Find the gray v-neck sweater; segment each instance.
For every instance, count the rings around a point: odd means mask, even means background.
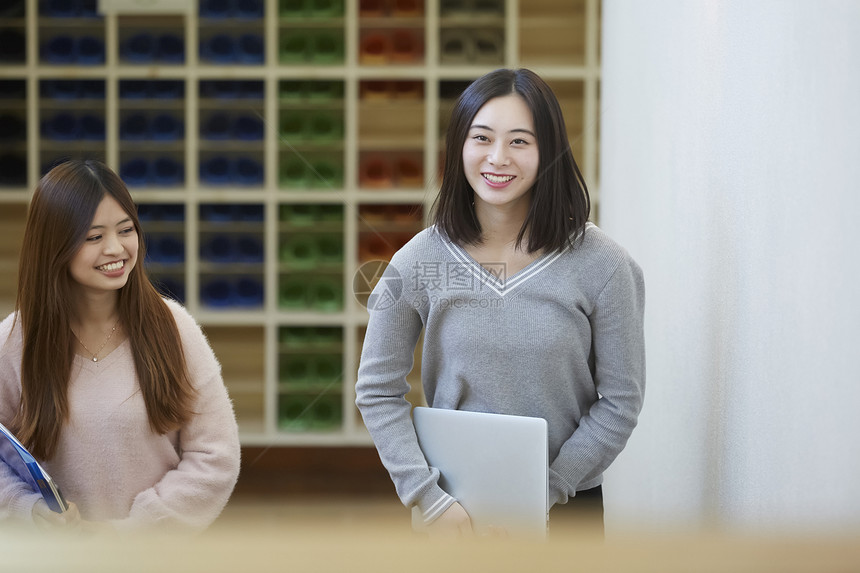
[[[419,233],[395,255],[369,301],[370,314],[356,385],[356,404],[404,505],[419,507],[426,523],[434,520],[456,500],[438,486],[439,470],[428,466],[420,450],[411,420],[406,375],[412,370],[414,349],[424,329],[421,376],[426,402],[432,407],[543,417],[549,424],[550,504],[564,503],[578,491],[602,484],[602,474],[627,443],[643,403],[645,380],[645,359],[643,335],[644,285],[641,269],[624,250],[597,227],[589,223],[582,241],[563,251],[541,257],[508,278],[501,263],[477,262],[433,226]]]

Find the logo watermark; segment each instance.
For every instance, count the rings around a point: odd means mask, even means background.
[[[353,293],[359,304],[372,311],[389,309],[401,298],[403,291],[402,277],[395,267],[391,266],[387,261],[379,260],[373,260],[361,264],[353,278]]]
[[[407,283],[397,269],[384,260],[375,260],[361,264],[353,277],[353,294],[359,303],[370,311],[391,309],[403,296],[405,288],[413,295],[406,301],[416,309],[429,306],[462,309],[490,309],[504,307],[504,298],[498,295],[498,287],[503,288],[506,275],[506,263],[494,263],[482,264],[483,273],[476,272],[473,264],[446,261],[434,262],[417,262],[413,265]],[[487,286],[491,282],[495,285],[492,289]]]

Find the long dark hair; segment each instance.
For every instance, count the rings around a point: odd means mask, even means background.
[[[482,230],[476,216],[473,201],[474,192],[465,177],[462,155],[465,142],[474,117],[484,104],[493,98],[516,94],[523,98],[533,115],[539,153],[538,175],[533,187],[529,211],[517,238],[517,247],[527,238],[528,252],[544,251],[549,252],[558,251],[569,245],[584,230],[590,211],[590,199],[586,184],[571,151],[561,110],[555,95],[543,79],[528,69],[499,69],[485,75],[470,84],[456,102],[446,134],[445,159],[440,191],[434,205],[434,222],[451,240],[460,244],[480,244],[482,237]]]
[[[21,405],[13,424],[21,440],[38,459],[50,459],[55,451],[63,423],[68,419],[69,409],[67,392],[76,344],[70,324],[76,307],[70,293],[75,292],[68,265],[83,244],[100,202],[107,194],[115,199],[132,220],[140,241],[138,259],[118,297],[118,314],[128,337],[151,429],[160,434],[180,426],[189,419],[194,392],[186,366],[178,329],[169,308],[150,282],[143,266],[145,248],[134,201],[122,180],[104,164],[90,160],[72,160],[54,167],[39,181],[29,206],[20,261],[16,308],[23,336],[23,350],[21,370]]]

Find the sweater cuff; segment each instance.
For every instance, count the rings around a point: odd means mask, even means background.
[[[29,523],[33,523],[33,509],[36,503],[43,498],[40,493],[32,492],[14,498],[11,502],[9,508],[10,515]]]
[[[419,500],[416,506],[421,520],[424,526],[429,525],[437,519],[452,505],[457,501],[456,499],[439,488],[434,488],[434,491],[429,493]]]
[[[570,497],[570,488],[567,482],[555,471],[551,468],[549,468],[549,483],[548,510],[557,504],[564,504],[568,502]]]

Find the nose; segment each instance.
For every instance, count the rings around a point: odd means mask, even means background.
[[[109,255],[120,254],[125,250],[117,234],[110,233],[105,236],[105,240],[103,242],[103,252]]]
[[[497,142],[489,151],[487,159],[490,164],[496,166],[503,166],[508,164],[509,159],[506,146],[501,142]]]

